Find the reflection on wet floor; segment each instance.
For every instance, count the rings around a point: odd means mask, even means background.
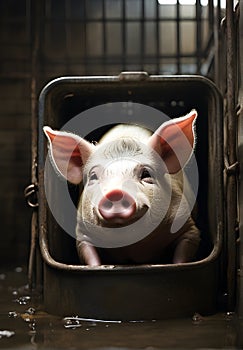
[[[158,320],[135,322],[128,322],[85,319],[80,315],[67,315],[63,317],[46,314],[41,304],[38,295],[31,295],[27,285],[26,267],[0,269],[0,348],[5,349],[9,348],[14,349],[82,349],[117,350],[140,349],[152,350],[159,349],[243,349],[242,324],[236,317],[233,313],[223,314],[223,313],[205,317],[196,313],[191,318],[159,321]]]

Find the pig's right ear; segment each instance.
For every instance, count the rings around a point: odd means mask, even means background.
[[[175,174],[184,167],[191,157],[195,146],[195,123],[197,116],[196,110],[193,110],[189,113],[183,117],[173,119],[166,122],[160,126],[150,138],[148,143],[161,157],[166,165],[167,169],[170,174]]]
[[[82,138],[74,134],[66,132],[60,131],[55,131],[46,125],[43,130],[49,142],[49,152],[51,160],[54,166],[59,173],[71,183],[75,184],[79,184],[82,180],[83,174],[83,169],[84,165],[89,157],[93,151],[95,146],[90,143]]]

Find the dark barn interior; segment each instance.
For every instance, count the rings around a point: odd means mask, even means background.
[[[242,46],[243,32],[242,17],[243,5],[236,0],[14,0],[0,0],[0,105],[1,185],[0,284],[0,348],[2,339],[5,347],[19,348],[32,341],[21,323],[28,306],[21,305],[16,317],[9,313],[13,308],[8,293],[13,290],[28,296],[30,292],[23,291],[23,285],[28,283],[34,292],[33,301],[44,311],[64,317],[79,314],[80,318],[60,319],[41,316],[27,321],[30,329],[35,331],[39,321],[40,337],[34,336],[35,348],[106,348],[123,349],[151,347],[151,349],[168,348],[185,348],[240,348],[243,344],[241,332],[243,310],[242,303],[242,247],[240,243],[242,232],[242,194],[241,176],[243,124],[242,119]],[[200,212],[198,224],[203,233],[202,245],[198,255],[199,264],[172,275],[170,269],[154,270],[146,283],[168,289],[188,283],[178,300],[176,293],[159,306],[152,301],[151,306],[157,319],[164,313],[156,327],[148,322],[142,332],[150,331],[152,335],[145,339],[139,335],[138,323],[129,329],[127,324],[121,328],[122,340],[118,329],[112,328],[106,341],[101,340],[104,330],[97,327],[97,336],[92,340],[83,336],[84,343],[80,346],[78,334],[72,334],[68,342],[62,327],[89,329],[91,323],[81,320],[90,318],[115,320],[127,303],[119,305],[116,313],[113,308],[120,303],[115,294],[124,293],[124,298],[131,298],[136,313],[145,319],[150,319],[150,311],[141,271],[149,277],[149,269],[130,271],[118,267],[117,276],[110,277],[108,271],[90,271],[80,268],[73,239],[62,234],[47,209],[41,176],[46,149],[40,129],[47,123],[53,123],[57,128],[82,111],[102,103],[124,101],[139,102],[154,107],[171,116],[180,116],[196,106],[205,117],[198,121],[198,146],[196,152],[200,176],[198,203]],[[167,317],[187,317],[189,313],[195,326],[204,323],[205,329],[198,329],[190,340],[191,322],[164,323]],[[200,307],[195,311],[180,300],[185,295],[192,299],[192,305],[205,302],[205,317],[200,315]],[[98,281],[101,293],[110,288],[114,295],[108,298],[99,297],[96,305],[96,281]],[[49,325],[52,321],[59,338],[55,340],[49,333]],[[168,310],[174,297],[174,309],[181,303],[182,313]],[[73,292],[74,288],[79,289],[81,276],[83,280],[83,295]],[[136,296],[139,290],[144,301],[142,312]],[[122,320],[131,319],[132,312],[125,310]],[[222,233],[207,237],[211,227]],[[1,333],[4,328],[14,330],[14,336]],[[207,279],[210,287],[200,294],[200,290]],[[130,80],[120,72],[136,72]],[[19,330],[25,337],[12,342]],[[73,308],[80,298],[84,299],[77,309]],[[160,327],[164,327],[165,340],[161,338]],[[80,77],[93,77],[91,84]],[[138,340],[126,341],[134,333]],[[63,81],[53,83],[53,79],[65,77]],[[148,299],[158,298],[157,291]],[[99,132],[88,136],[99,138]],[[40,232],[44,222],[46,233]],[[215,327],[217,334],[214,339],[212,331]],[[78,189],[71,189],[74,197]],[[171,341],[173,330],[177,336]],[[161,270],[164,278],[158,280]],[[89,309],[95,312],[89,317]],[[211,295],[204,298],[207,292]],[[49,256],[49,248],[53,262]]]
[[[145,1],[138,0],[126,1],[100,0],[84,1],[80,0],[60,1],[12,1],[1,1],[1,99],[1,133],[2,153],[1,220],[5,234],[1,236],[1,261],[26,259],[29,248],[30,211],[23,201],[23,190],[31,181],[31,115],[36,114],[36,101],[42,88],[55,77],[79,75],[115,75],[123,71],[146,71],[150,74],[199,74],[209,77],[214,81],[218,79],[218,84],[225,85],[224,71],[220,71],[217,61],[224,58],[214,53],[215,45],[219,45],[214,26],[219,27],[225,9],[214,8],[211,0],[204,7],[199,0],[192,5],[166,5],[160,5],[157,0]]]

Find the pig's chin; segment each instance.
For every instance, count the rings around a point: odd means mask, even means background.
[[[147,206],[143,206],[142,208],[135,212],[136,213],[129,218],[130,219],[127,218],[125,219],[118,216],[108,220],[106,220],[102,217],[99,214],[98,216],[99,224],[104,227],[112,228],[116,228],[128,226],[134,223],[144,216],[148,209],[148,207]]]

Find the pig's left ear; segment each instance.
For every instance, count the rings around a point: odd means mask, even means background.
[[[161,125],[150,138],[148,143],[161,157],[165,163],[169,173],[172,174],[176,173],[184,167],[191,157],[195,144],[195,122],[197,115],[196,110],[192,110],[190,113],[183,117],[173,119]]]
[[[54,131],[49,127],[45,126],[43,130],[49,142],[49,146],[50,156],[52,162],[56,170],[65,178],[70,182],[74,184],[78,184],[82,181],[83,173],[83,167],[89,157],[93,151],[95,146],[90,143],[84,139],[74,134],[66,132],[60,131]]]

